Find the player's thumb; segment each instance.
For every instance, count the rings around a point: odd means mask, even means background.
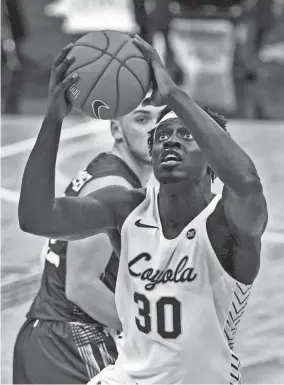
[[[145,98],[142,102],[142,107],[144,107],[148,106],[152,104],[151,101],[151,97],[147,97],[149,98]]]
[[[155,97],[150,97],[143,100],[142,105],[144,107],[152,105],[153,106],[157,107],[162,105],[159,97],[157,97],[153,96]]]
[[[161,95],[158,90],[154,90],[154,91],[150,97],[144,99],[142,103],[142,106],[145,107],[150,105],[158,107],[163,105],[164,104],[162,99]]]

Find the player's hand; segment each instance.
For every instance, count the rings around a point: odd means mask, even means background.
[[[158,106],[167,105],[168,98],[172,90],[177,87],[177,86],[171,77],[163,63],[159,55],[155,49],[140,37],[136,34],[134,37],[134,42],[144,55],[149,61],[151,65],[153,73],[152,84],[153,82],[153,91],[151,96],[143,101],[144,106],[150,104],[154,106]]]
[[[51,116],[58,119],[62,121],[70,112],[72,108],[72,106],[66,95],[67,89],[78,80],[78,74],[76,73],[69,77],[65,78],[66,72],[70,65],[74,62],[75,58],[72,55],[68,55],[73,46],[71,42],[68,46],[64,47],[60,53],[56,57],[53,62],[49,84],[47,112],[46,115]]]

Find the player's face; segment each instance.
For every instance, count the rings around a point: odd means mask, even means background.
[[[199,147],[186,127],[181,123],[179,119],[171,119],[157,128],[154,137],[152,156],[152,160],[155,177],[159,182],[163,184],[180,182],[186,180],[192,183],[196,183],[205,175],[207,168],[207,164]]]
[[[121,125],[124,142],[132,156],[142,162],[150,164],[151,160],[147,143],[148,136],[148,132],[154,127],[157,120],[159,116],[161,109],[156,107],[150,106],[143,107],[140,105],[133,111],[129,114],[125,116],[120,119],[120,125]]]

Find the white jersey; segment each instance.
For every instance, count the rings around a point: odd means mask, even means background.
[[[214,210],[221,196],[215,196],[208,206],[193,220],[188,224],[177,238],[168,240],[163,235],[157,203],[158,187],[148,187],[145,200],[127,217],[122,228],[121,254],[116,289],[116,305],[123,328],[123,335],[118,341],[118,359],[112,370],[117,379],[121,372],[120,382],[128,378],[139,384],[240,383],[239,359],[233,352],[234,339],[238,323],[246,305],[251,287],[238,282],[226,273],[217,258],[209,240],[206,229],[206,220]],[[107,368],[105,373],[110,374],[111,370]]]

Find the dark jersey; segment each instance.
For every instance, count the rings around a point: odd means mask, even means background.
[[[95,321],[75,304],[67,299],[65,294],[66,272],[66,253],[69,242],[51,239],[46,250],[46,259],[40,288],[35,298],[27,315],[27,318],[74,322],[91,323]],[[141,184],[138,178],[126,164],[118,157],[110,153],[102,153],[95,158],[86,168],[78,173],[77,177],[73,179],[65,191],[65,196],[78,196],[83,187],[93,179],[110,176],[117,176],[122,177],[134,188],[142,188]],[[105,271],[101,278],[107,287],[114,292],[115,288],[118,268],[118,258],[113,251]]]

